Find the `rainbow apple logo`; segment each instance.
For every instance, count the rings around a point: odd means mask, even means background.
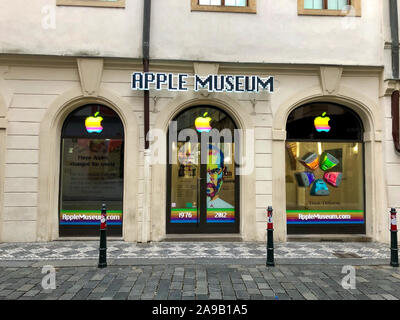
[[[202,132],[207,132],[211,131],[212,127],[211,129],[210,121],[213,119],[210,117],[206,117],[208,113],[207,111],[206,113],[204,113],[203,117],[200,117],[196,118],[195,123],[196,130],[201,133]]]
[[[101,125],[103,118],[98,116],[99,112],[96,112],[93,118],[92,116],[86,118],[85,123],[86,129],[88,133],[100,133],[103,131],[103,127]]]
[[[329,125],[330,118],[325,116],[326,115],[326,111],[322,114],[323,115],[316,118],[315,117],[314,123],[315,127],[318,132],[329,132],[331,128]]]

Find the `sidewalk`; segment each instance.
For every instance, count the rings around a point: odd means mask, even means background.
[[[226,259],[240,260],[245,259],[265,259],[266,251],[266,243],[256,242],[176,242],[132,243],[108,240],[107,245],[107,256],[111,259]],[[275,259],[323,259],[354,258],[365,260],[386,259],[390,258],[390,246],[386,244],[369,242],[352,242],[348,243],[330,242],[288,242],[284,243],[275,243]],[[0,261],[47,260],[72,260],[97,259],[99,252],[99,241],[55,241],[44,243],[0,243]]]
[[[275,249],[276,267],[266,267],[266,243],[226,242],[164,242],[144,244],[138,244],[115,241],[108,241],[108,267],[104,269],[97,268],[99,250],[97,241],[56,242],[47,243],[0,244],[0,299],[71,300],[93,299],[140,300],[212,300],[216,299],[233,300],[263,299],[282,300],[292,299],[297,300],[400,300],[400,269],[390,267],[390,249],[388,245],[376,243],[277,243]],[[44,290],[41,284],[44,276],[41,269],[45,265],[53,265],[56,271],[56,290]],[[356,289],[345,290],[340,283],[347,274],[341,272],[344,265],[354,266],[356,273]]]

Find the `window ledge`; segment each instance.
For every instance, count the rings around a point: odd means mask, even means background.
[[[59,6],[76,6],[97,7],[118,8],[125,8],[125,0],[109,1],[88,0],[56,0],[56,5]]]
[[[198,4],[199,0],[191,0],[191,11],[198,11],[219,12],[223,12],[244,13],[256,13],[256,0],[248,0],[248,6],[244,7],[233,6],[229,6],[207,5],[200,5]]]

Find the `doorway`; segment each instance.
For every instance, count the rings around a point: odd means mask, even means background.
[[[186,110],[180,114],[171,122],[169,138],[167,180],[167,233],[239,233],[239,179],[236,173],[235,155],[238,151],[239,142],[235,140],[234,130],[236,126],[231,117],[223,111],[217,108],[209,106],[197,106]],[[176,135],[170,133],[175,128]]]

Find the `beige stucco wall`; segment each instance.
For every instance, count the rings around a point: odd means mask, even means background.
[[[389,1],[384,1],[383,6],[383,17],[384,55],[384,64],[385,68],[383,77],[384,79],[380,94],[381,99],[382,113],[384,117],[384,139],[383,144],[384,148],[385,170],[385,176],[387,199],[387,206],[384,214],[385,218],[382,222],[382,226],[383,230],[388,231],[390,222],[389,219],[389,213],[391,208],[397,208],[398,212],[400,208],[400,154],[395,149],[392,134],[391,96],[392,92],[400,89],[400,85],[398,80],[393,80],[392,61],[392,47],[390,21],[389,8]],[[397,0],[397,5],[400,9],[400,1]],[[400,11],[398,11],[398,18],[400,22]],[[386,241],[389,241],[387,237]]]
[[[382,112],[384,117],[384,142],[385,175],[387,198],[387,206],[385,209],[385,218],[383,222],[383,229],[388,230],[390,226],[389,213],[391,208],[397,208],[397,211],[400,212],[400,159],[400,154],[395,149],[393,141],[392,132],[391,98],[391,95],[394,90],[399,90],[400,88],[398,81],[393,81],[389,80],[385,82],[381,95]]]
[[[194,61],[249,62],[357,65],[383,66],[382,37],[382,4],[387,1],[375,0],[362,1],[362,17],[352,17],[299,16],[297,12],[297,0],[257,0],[257,14],[205,12],[192,12],[190,6],[191,0],[163,0],[152,2],[151,49],[151,59],[163,59]],[[35,0],[26,5],[26,0],[15,0],[10,2],[0,1],[0,53],[108,57],[141,58],[143,0],[128,0],[125,9],[54,6],[57,0]],[[46,26],[52,23],[54,17],[54,28]]]
[[[4,184],[5,186],[4,177],[4,168],[6,149],[6,130],[8,125],[7,118],[7,105],[5,100],[2,95],[0,90],[0,241],[2,241],[3,233],[4,209]]]
[[[388,211],[390,207],[400,207],[400,155],[394,151],[391,130],[390,94],[399,84],[384,82],[391,77],[391,48],[388,1],[374,0],[362,1],[362,17],[298,16],[296,0],[257,0],[257,14],[243,14],[204,12],[190,12],[190,0],[165,0],[152,3],[151,50],[152,70],[170,72],[274,75],[275,91],[273,95],[219,94],[151,92],[151,127],[165,131],[168,122],[178,111],[203,101],[225,109],[242,128],[254,129],[254,170],[251,175],[241,177],[241,235],[246,240],[265,240],[266,207],[272,204],[274,208],[275,233],[277,240],[286,241],[285,191],[283,163],[286,119],[290,111],[303,103],[322,100],[342,103],[358,112],[365,125],[367,235],[378,241],[388,241]],[[126,133],[124,214],[124,239],[128,241],[142,241],[142,228],[148,224],[150,240],[160,240],[165,237],[165,216],[166,176],[165,165],[151,166],[151,180],[145,183],[143,120],[143,94],[130,90],[130,76],[133,71],[141,71],[142,1],[128,0],[125,9],[55,6],[55,0],[34,0],[26,7],[26,0],[0,1],[0,241],[24,241],[53,240],[58,237],[57,212],[58,204],[59,136],[63,120],[70,111],[82,104],[95,101],[101,102],[115,109],[124,121]],[[151,221],[142,222],[149,209]]]
[[[75,108],[85,103],[98,101],[111,107],[119,113],[125,126],[126,134],[124,209],[124,227],[123,238],[127,241],[141,241],[145,203],[150,203],[149,240],[158,241],[165,238],[166,166],[161,164],[151,166],[150,198],[145,198],[143,142],[143,93],[130,90],[130,74],[141,69],[140,61],[124,61],[109,59],[80,60],[69,58],[50,58],[46,57],[28,58],[8,57],[8,71],[4,76],[4,81],[12,95],[7,115],[8,128],[6,132],[5,183],[2,241],[50,241],[58,238],[58,205],[59,149],[61,126],[67,114]],[[329,101],[341,103],[354,109],[362,118],[365,128],[367,215],[367,235],[378,241],[388,241],[385,212],[390,205],[398,205],[396,196],[400,187],[396,183],[396,176],[389,177],[387,170],[395,166],[394,171],[400,166],[399,156],[393,153],[387,128],[388,116],[388,101],[380,97],[382,68],[360,67],[341,67],[270,65],[249,64],[244,68],[237,64],[201,64],[186,62],[164,62],[152,64],[153,71],[197,73],[206,73],[211,70],[219,73],[273,75],[276,80],[276,91],[272,94],[205,94],[201,92],[173,93],[166,91],[151,91],[151,127],[166,131],[168,121],[186,107],[201,103],[208,103],[222,108],[232,115],[241,128],[254,129],[255,165],[252,174],[241,177],[241,235],[244,240],[265,240],[266,207],[270,205],[274,207],[275,236],[277,241],[286,241],[284,149],[286,119],[291,110],[305,102],[316,101]]]

